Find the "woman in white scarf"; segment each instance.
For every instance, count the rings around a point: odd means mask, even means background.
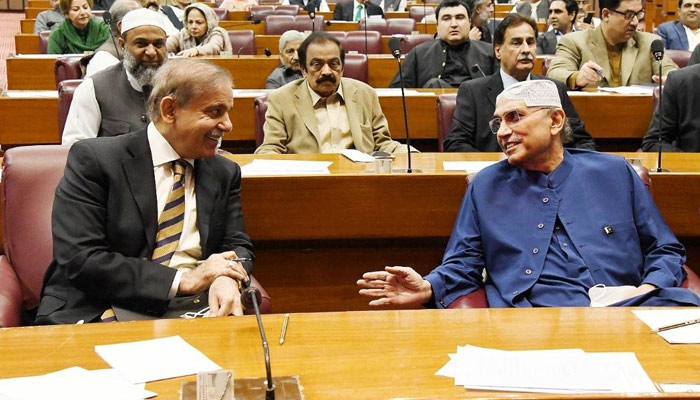
[[[166,46],[169,53],[174,53],[180,56],[192,57],[200,55],[217,55],[224,51],[231,52],[232,48],[227,31],[218,26],[218,18],[212,8],[202,3],[193,3],[185,8],[184,15],[185,27],[177,34],[170,36],[167,40]]]

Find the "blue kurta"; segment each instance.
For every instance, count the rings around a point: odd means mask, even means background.
[[[550,174],[529,171],[500,162],[481,171],[470,184],[464,199],[441,265],[425,277],[431,283],[436,307],[447,307],[456,299],[484,285],[490,307],[569,306],[588,306],[587,288],[596,284],[611,286],[651,284],[661,288],[677,288],[686,277],[682,267],[685,261],[685,251],[664,221],[642,181],[622,157],[581,150],[567,149],[561,164]],[[698,297],[686,290],[677,289],[682,301],[698,304]],[[481,278],[484,268],[487,272],[486,282]],[[672,290],[671,297],[678,293]]]

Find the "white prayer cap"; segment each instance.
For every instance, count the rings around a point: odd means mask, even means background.
[[[532,80],[519,82],[509,87],[499,94],[496,99],[496,105],[502,99],[506,99],[516,101],[523,100],[528,107],[551,107],[562,108],[561,101],[556,84],[549,80],[542,79],[540,80]]]
[[[166,28],[163,20],[163,16],[157,12],[144,8],[140,8],[127,13],[122,20],[121,30],[122,34],[134,28],[142,26],[154,26],[160,28],[166,33]]]

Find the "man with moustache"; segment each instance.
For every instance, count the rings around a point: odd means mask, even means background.
[[[575,30],[574,25],[579,9],[576,0],[554,0],[550,2],[549,11],[549,25],[551,29],[538,37],[537,44],[537,52],[539,55],[548,54],[555,54],[556,48],[559,41],[563,36]]]
[[[274,69],[267,79],[266,85],[266,89],[276,89],[283,86],[288,83],[302,78],[301,68],[298,55],[298,49],[305,36],[303,33],[293,30],[289,30],[282,34],[279,41],[280,60],[283,64]]]
[[[679,287],[687,275],[682,267],[685,260],[685,251],[668,227],[654,203],[648,190],[633,168],[621,157],[595,152],[564,149],[563,144],[570,133],[557,86],[551,80],[531,80],[512,85],[499,94],[490,126],[507,158],[480,171],[470,182],[441,265],[423,278],[410,267],[386,267],[384,271],[367,272],[357,283],[362,287],[360,294],[375,298],[369,305],[428,305],[445,309],[458,298],[483,287],[490,307],[582,307],[596,302],[618,306],[679,306],[700,305],[700,298],[690,291]],[[598,285],[605,285],[606,294],[612,297],[603,302],[597,295]]]
[[[209,316],[242,315],[239,290],[241,281],[247,281],[252,268],[252,245],[246,232],[241,211],[239,166],[217,154],[218,140],[233,128],[228,114],[233,105],[231,77],[227,71],[204,60],[182,59],[165,64],[155,76],[153,93],[149,101],[149,112],[152,122],[139,131],[115,137],[105,137],[79,141],[70,149],[63,178],[58,185],[52,213],[53,260],[46,273],[36,320],[36,324],[70,324],[111,320],[117,308],[160,317],[177,296],[208,292]],[[200,300],[201,305],[192,305],[197,311],[207,303]]]
[[[657,32],[664,42],[665,49],[672,49],[693,51],[700,42],[700,0],[679,0],[678,7],[679,20],[664,22],[657,27]]]
[[[150,93],[153,77],[160,66],[167,60],[165,43],[166,35],[161,16],[153,11],[141,8],[127,13],[122,22],[122,36],[119,40],[123,55],[123,60],[117,64],[102,71],[87,79],[76,88],[66,122],[61,144],[69,145],[83,139],[100,136],[114,136],[137,131],[145,127],[149,121],[146,111],[146,102]]]
[[[371,87],[360,81],[342,77],[344,66],[344,52],[338,39],[326,32],[315,32],[304,40],[298,50],[299,60],[305,79],[298,80],[270,93],[268,97],[268,108],[265,118],[263,143],[254,153],[259,154],[338,153],[345,149],[355,149],[367,153],[378,151],[393,153],[406,151],[406,146],[392,139],[376,93]]]
[[[490,76],[465,82],[459,88],[456,107],[451,126],[444,140],[444,150],[450,152],[474,152],[481,151],[496,152],[500,150],[497,138],[491,131],[488,124],[492,118],[496,103],[496,97],[506,88],[519,82],[531,80],[549,79],[542,76],[530,74],[534,66],[537,35],[535,22],[531,18],[519,14],[511,13],[497,26],[495,34],[495,53],[500,62],[499,72]],[[594,140],[586,131],[567,93],[565,85],[555,81],[562,104],[570,122],[573,131],[572,140],[564,143],[566,147],[595,150]]]
[[[555,56],[547,72],[548,77],[565,83],[570,90],[580,89],[586,86],[606,86],[613,87],[658,82],[658,64],[651,55],[650,48],[653,41],[660,38],[656,35],[637,31],[638,24],[644,20],[645,12],[641,0],[600,0],[601,25],[596,28],[572,33],[561,38]],[[677,69],[676,65],[666,54],[662,61],[662,82],[670,71]]]

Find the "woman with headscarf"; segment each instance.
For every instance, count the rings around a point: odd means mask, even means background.
[[[202,3],[193,3],[185,8],[185,12],[184,16],[185,26],[179,33],[168,38],[166,43],[167,51],[181,56],[192,57],[200,55],[217,55],[224,51],[231,52],[232,48],[227,31],[218,26],[218,18],[212,8]]]
[[[91,10],[92,6],[92,0],[59,0],[59,6],[66,19],[50,34],[48,42],[47,53],[52,54],[82,54],[87,51],[93,51],[105,42],[110,36],[109,28],[103,21],[92,18]]]

